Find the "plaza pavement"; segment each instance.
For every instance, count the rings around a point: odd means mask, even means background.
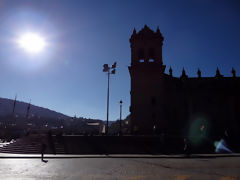
[[[48,154],[44,156],[45,163],[41,161],[41,156],[36,154],[4,154],[0,154],[0,179],[3,180],[50,180],[59,180],[63,179],[70,180],[113,180],[183,180],[240,180],[240,154],[195,154],[188,157],[184,155],[120,155],[122,154],[114,155],[54,155]]]

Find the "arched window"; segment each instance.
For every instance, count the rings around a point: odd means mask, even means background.
[[[154,48],[150,48],[148,54],[149,52],[149,57],[152,58],[156,57],[155,56],[155,52]]]
[[[140,59],[144,59],[144,49],[142,48],[141,47],[138,51],[138,58]]]

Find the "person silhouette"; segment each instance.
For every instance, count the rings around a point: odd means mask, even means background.
[[[188,139],[186,138],[184,138],[184,154],[188,156],[190,156],[191,152],[191,145]]]
[[[47,162],[47,160],[44,160],[44,155],[46,148],[46,144],[42,142],[41,147],[41,158],[42,162]]]

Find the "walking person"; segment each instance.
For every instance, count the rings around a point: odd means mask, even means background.
[[[191,145],[188,139],[186,138],[184,138],[184,153],[186,156],[190,156],[191,154]]]
[[[41,144],[41,158],[42,162],[48,162],[42,158],[44,158],[44,154],[46,149],[46,145],[43,141]]]

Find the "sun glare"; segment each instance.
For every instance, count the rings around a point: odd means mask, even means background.
[[[38,53],[42,51],[46,45],[46,43],[44,39],[44,38],[37,34],[33,33],[29,33],[25,34],[19,38],[18,43],[20,46],[21,47],[25,50],[30,53]]]

